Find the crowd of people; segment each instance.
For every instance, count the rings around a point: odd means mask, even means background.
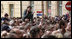
[[[8,14],[5,14],[5,16],[1,18],[1,38],[71,38],[71,17],[67,16],[68,15],[58,16],[54,16],[56,17],[48,16],[50,17],[46,16],[43,18],[38,17],[34,17],[32,21],[26,18],[24,22],[22,19],[23,18],[17,17],[18,18],[12,17],[14,18],[8,18]]]

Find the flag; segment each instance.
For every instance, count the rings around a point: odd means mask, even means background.
[[[42,16],[43,15],[42,11],[37,11],[37,16]]]

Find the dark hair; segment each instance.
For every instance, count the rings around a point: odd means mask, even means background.
[[[22,23],[22,21],[19,22]]]
[[[40,18],[38,15],[37,18]]]
[[[36,28],[33,28],[30,32],[31,36],[34,37],[40,32],[40,30],[37,26]]]
[[[59,24],[59,25],[61,29],[61,25],[65,26],[65,23],[62,19]]]
[[[45,32],[45,28],[41,28],[42,32],[44,33]]]
[[[4,16],[8,16],[7,12]]]
[[[66,32],[65,27],[65,21],[61,20],[59,24],[60,30],[63,26],[64,27],[62,33],[63,34]]]
[[[33,18],[36,19],[36,17]]]
[[[58,38],[56,36],[50,35],[46,35],[42,38]]]
[[[32,9],[32,7],[30,6],[26,7]]]

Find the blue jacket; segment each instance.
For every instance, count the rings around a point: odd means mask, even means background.
[[[7,18],[4,17],[0,19],[2,20],[5,21],[3,20],[11,21]]]

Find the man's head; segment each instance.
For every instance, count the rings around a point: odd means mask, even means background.
[[[59,24],[60,28],[61,30],[62,28],[62,33],[63,35],[66,31],[65,28],[66,24],[65,26],[65,21],[61,20]]]
[[[38,38],[40,30],[38,27],[32,27],[32,29],[30,31],[31,37],[34,38]]]
[[[30,12],[32,8],[33,7],[29,6],[27,7],[27,11],[29,11]]]
[[[65,21],[61,20],[59,24],[59,25],[61,29],[65,27]]]
[[[8,17],[9,15],[7,13],[3,16]]]

